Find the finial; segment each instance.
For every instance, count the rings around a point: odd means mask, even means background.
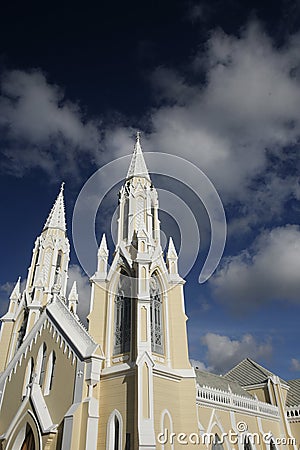
[[[140,143],[140,131],[137,131],[136,134],[136,143]]]
[[[65,182],[62,182],[61,185],[60,192],[63,192],[64,190],[64,188]]]

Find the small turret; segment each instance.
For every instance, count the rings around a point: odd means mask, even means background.
[[[20,290],[21,282],[21,278],[19,277],[12,292],[10,296],[10,301],[9,312],[13,314],[16,312],[16,309],[19,302],[21,298],[21,288]]]
[[[172,237],[170,237],[166,260],[167,264],[167,266],[171,281],[172,280],[177,280],[179,276],[178,273],[178,257],[173,241]]]
[[[78,299],[77,285],[76,281],[74,281],[68,297],[68,307],[71,312],[75,315],[77,315],[77,311]]]
[[[105,233],[103,233],[100,245],[98,250],[97,257],[98,260],[97,265],[97,270],[94,276],[94,279],[99,281],[101,280],[105,280],[107,275],[107,268],[109,252],[107,245],[107,243]]]

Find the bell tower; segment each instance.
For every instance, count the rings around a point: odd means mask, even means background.
[[[88,316],[90,335],[104,348],[105,362],[100,383],[99,437],[100,447],[109,450],[138,449],[151,450],[162,448],[156,439],[165,426],[176,432],[193,432],[197,429],[195,395],[195,374],[189,363],[183,290],[184,280],[179,276],[177,266],[177,254],[171,237],[165,261],[160,242],[160,222],[158,216],[159,209],[157,192],[151,181],[142,151],[139,132],[136,141],[129,169],[119,196],[119,210],[117,242],[110,268],[108,269],[108,250],[104,234],[98,252],[98,264],[96,274],[91,278],[92,288],[90,312]]]
[[[46,221],[41,233],[36,240],[33,249],[31,263],[28,269],[28,274],[25,289],[21,293],[21,284],[19,279],[11,295],[9,309],[7,313],[1,318],[2,324],[1,330],[0,349],[0,371],[4,370],[16,351],[40,316],[43,309],[52,299],[54,294],[59,296],[65,301],[67,281],[67,275],[69,259],[69,243],[66,233],[64,198],[63,194],[64,182]]]

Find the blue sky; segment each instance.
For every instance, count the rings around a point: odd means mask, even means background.
[[[61,181],[66,181],[65,194],[69,236],[72,245],[71,224],[74,204],[83,185],[96,170],[114,159],[132,153],[135,130],[141,130],[144,152],[163,152],[181,157],[193,163],[207,175],[219,193],[227,216],[228,234],[224,255],[214,275],[204,284],[198,285],[198,276],[207,255],[211,234],[207,216],[199,200],[184,186],[174,180],[157,176],[151,165],[156,187],[172,192],[186,204],[196,219],[201,236],[201,248],[196,261],[186,279],[185,293],[191,358],[207,369],[221,374],[247,355],[287,379],[300,378],[299,338],[300,286],[300,231],[299,222],[300,200],[299,170],[300,102],[300,10],[296,3],[284,0],[272,2],[201,1],[166,1],[162,4],[133,2],[128,5],[118,1],[112,5],[53,3],[47,12],[40,4],[19,2],[4,7],[1,17],[0,62],[1,74],[0,121],[1,132],[0,191],[2,210],[1,233],[0,310],[5,312],[9,292],[18,276],[26,277],[34,241],[41,229],[59,189]],[[162,230],[167,237],[173,235],[178,251],[184,239],[189,250],[194,244],[179,234],[184,227],[179,200],[169,216],[167,202],[162,205]],[[99,240],[103,231],[110,232],[111,217],[117,205],[118,185],[113,187],[99,210],[96,233]],[[87,311],[89,284],[72,248],[71,256],[70,281],[77,279],[81,295],[81,315]],[[188,260],[190,251],[185,251],[181,262]],[[113,250],[113,241],[109,236],[109,247]]]

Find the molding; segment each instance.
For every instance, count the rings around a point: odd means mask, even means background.
[[[195,372],[193,368],[189,369],[173,369],[169,367],[157,364],[155,364],[153,370],[153,375],[179,382],[183,379],[195,379],[196,377]]]

